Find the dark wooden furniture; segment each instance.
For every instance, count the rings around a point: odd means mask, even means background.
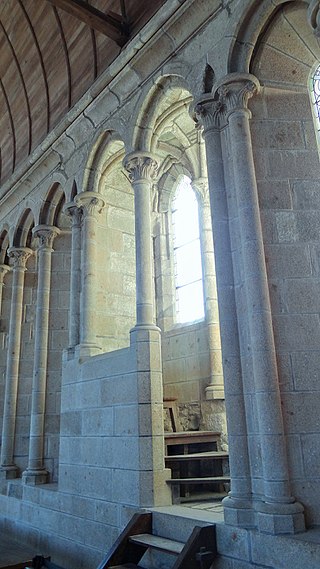
[[[165,461],[166,467],[171,469],[172,477],[166,481],[172,487],[172,498],[174,505],[191,498],[197,493],[203,491],[204,486],[209,492],[214,493],[216,498],[221,498],[226,495],[226,485],[230,483],[230,478],[223,473],[227,470],[228,452],[218,450],[220,438],[220,433],[209,431],[189,431],[187,432],[174,432],[165,434]]]

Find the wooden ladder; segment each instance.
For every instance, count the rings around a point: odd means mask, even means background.
[[[144,513],[140,514],[135,514],[116,542],[97,569],[141,569],[139,563],[147,550],[156,550],[171,555],[173,559],[172,569],[208,569],[217,555],[215,526],[211,525],[202,527],[195,527],[192,533],[186,543],[179,542],[152,534],[152,513]]]

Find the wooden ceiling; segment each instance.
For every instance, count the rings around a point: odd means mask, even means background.
[[[6,181],[19,165],[45,137],[115,58],[127,43],[163,4],[164,0],[0,0],[0,185]]]

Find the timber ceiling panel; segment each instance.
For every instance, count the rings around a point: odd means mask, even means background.
[[[132,38],[159,8],[166,0],[153,0],[149,2],[142,0],[0,0],[0,185],[6,181],[19,165],[45,137],[116,57],[128,40]],[[126,22],[129,22],[129,31],[126,35]],[[122,26],[124,32],[118,30]]]

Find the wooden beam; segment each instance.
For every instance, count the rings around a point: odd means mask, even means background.
[[[104,13],[82,0],[46,0],[52,5],[67,12],[93,29],[105,35],[117,43],[121,47],[127,42],[129,35],[128,25],[124,23],[120,15],[110,11]]]

